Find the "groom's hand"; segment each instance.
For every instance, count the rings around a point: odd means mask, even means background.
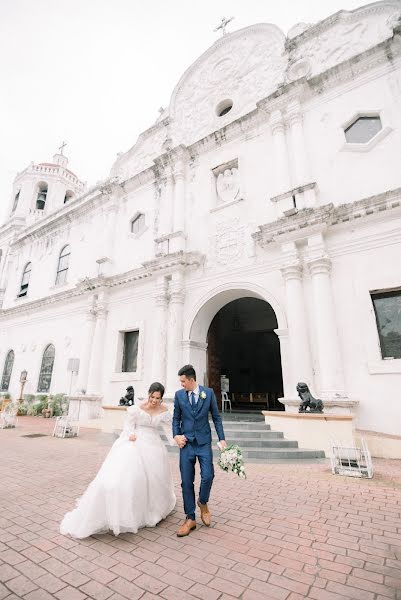
[[[176,435],[174,438],[174,439],[179,447],[179,448],[183,448],[186,444],[187,440],[185,436],[183,435]]]
[[[227,448],[227,444],[225,440],[220,440],[219,443],[222,450],[226,448]]]

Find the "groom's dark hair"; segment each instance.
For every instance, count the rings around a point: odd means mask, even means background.
[[[185,376],[189,379],[194,379],[196,382],[196,373],[194,368],[192,365],[188,364],[189,365],[184,365],[178,372],[178,376]]]

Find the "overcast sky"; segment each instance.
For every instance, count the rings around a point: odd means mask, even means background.
[[[277,24],[286,33],[297,22],[314,23],[342,9],[351,10],[363,4],[363,0],[205,0],[197,1],[183,0],[0,0],[0,223],[4,220],[14,176],[31,162],[48,162],[63,140],[69,142],[64,152],[70,159],[70,168],[82,179],[91,184],[108,176],[110,168],[118,152],[127,150],[134,144],[139,134],[157,119],[159,106],[167,107],[173,88],[186,68],[218,38],[219,34],[212,32],[223,16],[236,17],[227,30],[233,31],[258,22],[267,22]]]

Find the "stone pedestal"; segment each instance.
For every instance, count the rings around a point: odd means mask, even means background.
[[[323,450],[327,457],[330,455],[331,441],[353,443],[353,415],[304,414],[297,414],[278,411],[263,411],[266,424],[270,425],[273,431],[283,431],[285,439],[298,441],[299,448]]]
[[[94,419],[98,419],[102,416],[101,411],[102,396],[96,395],[89,395],[79,394],[81,395],[68,396],[69,404],[69,408],[68,415],[71,419],[79,421],[82,424]]]
[[[107,433],[111,433],[118,432],[122,430],[124,421],[126,414],[126,407],[124,406],[105,405],[101,407],[102,409],[102,415],[101,428],[103,432]]]

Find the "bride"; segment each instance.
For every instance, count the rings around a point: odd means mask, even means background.
[[[96,476],[77,503],[76,508],[64,516],[59,531],[64,535],[68,534],[75,538],[83,538],[110,530],[116,535],[125,532],[137,532],[139,528],[155,526],[169,514],[175,506],[176,500],[167,452],[157,429],[161,425],[171,440],[171,414],[162,403],[164,388],[162,384],[155,382],[150,386],[147,401],[140,405],[128,407],[123,430],[120,437],[116,440]]]

